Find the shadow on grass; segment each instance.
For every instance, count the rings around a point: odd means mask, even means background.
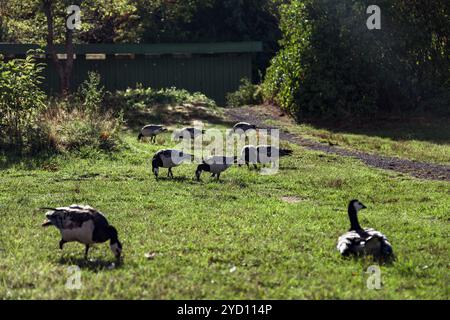
[[[343,256],[343,259],[357,261],[362,261],[369,264],[373,263],[384,266],[393,266],[393,265],[397,259],[395,255],[396,254],[393,254],[389,256],[381,256],[365,255],[361,255],[351,254],[353,255]]]
[[[56,171],[58,170],[57,166],[53,160],[57,157],[57,154],[53,152],[43,152],[35,154],[24,155],[16,153],[11,151],[12,152],[0,152],[0,170],[4,170],[9,168],[15,166],[19,165],[22,169],[29,170],[40,169],[48,171]]]
[[[173,178],[165,176],[162,176],[160,175],[157,180],[158,181],[165,181],[182,182],[189,183],[194,181],[194,175],[193,177],[185,176],[174,176]]]
[[[320,119],[302,119],[300,123],[311,125],[318,129],[324,129],[336,134],[361,134],[369,136],[377,136],[383,138],[388,138],[397,141],[413,140],[426,141],[438,144],[445,144],[450,142],[450,130],[448,125],[450,121],[449,117],[419,116],[415,117],[387,116],[389,117],[369,119],[341,120],[332,120],[324,121]]]
[[[151,124],[177,125],[184,124],[190,124],[192,120],[199,120],[218,125],[234,125],[234,123],[224,120],[218,111],[221,110],[218,106],[217,109],[213,109],[199,105],[185,105],[181,106],[175,105],[155,105],[142,109],[129,110],[125,112],[124,117],[129,128],[135,131],[140,130],[144,125]]]
[[[96,259],[92,261],[84,259],[84,257],[70,257],[62,256],[58,261],[59,264],[68,265],[66,266],[77,265],[80,269],[84,269],[96,272],[101,271],[108,271],[119,268],[123,265],[123,261],[119,264],[114,260],[108,260]]]

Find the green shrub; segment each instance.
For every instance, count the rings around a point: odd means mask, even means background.
[[[57,104],[49,108],[43,118],[42,126],[45,127],[48,133],[48,140],[50,145],[60,152],[79,150],[86,148],[90,148],[108,151],[112,151],[116,149],[120,146],[121,142],[119,134],[123,123],[121,116],[115,115],[112,111],[102,112],[95,112],[83,110],[77,107],[72,108],[70,110]]]
[[[135,89],[129,88],[124,91],[117,91],[114,97],[124,110],[142,109],[156,104],[161,105],[174,105],[186,103],[197,105],[201,105],[209,107],[216,107],[215,101],[198,92],[192,93],[184,89],[178,89],[174,87],[161,89],[157,90],[149,87],[145,89],[142,85],[138,84]]]
[[[260,86],[252,84],[247,78],[243,78],[239,87],[237,91],[227,94],[227,106],[233,106],[254,105],[262,103],[262,94]]]
[[[448,109],[450,94],[450,61],[448,53],[448,34],[450,27],[447,15],[450,9],[448,1],[438,0],[432,3],[420,0],[413,3],[402,0],[378,0],[377,4],[381,9],[381,30],[367,30],[366,19],[370,16],[365,12],[371,1],[361,0],[335,2],[334,0],[294,0],[282,6],[280,26],[284,37],[280,42],[281,48],[268,69],[263,84],[263,94],[265,99],[274,102],[284,110],[300,118],[304,116],[339,117],[371,116],[388,112],[407,113]],[[422,11],[423,6],[430,11],[426,14]],[[430,20],[427,16],[435,16]]]
[[[45,102],[46,96],[39,86],[43,78],[41,74],[45,65],[36,62],[34,55],[41,52],[29,51],[25,59],[13,59],[6,62],[0,54],[0,145],[5,149],[13,149],[21,153],[36,146],[37,142],[34,135],[40,132],[37,125],[38,114],[45,108]]]
[[[51,101],[49,107],[41,118],[41,130],[47,133],[47,137],[48,145],[58,152],[75,151],[86,153],[88,149],[110,151],[117,149],[121,144],[120,135],[119,135],[123,122],[122,114],[104,107],[103,103],[105,95],[104,89],[101,85],[100,75],[94,72],[89,72],[88,77],[80,86],[76,94],[65,98],[57,98]]]
[[[80,102],[80,107],[84,110],[89,112],[93,112],[97,111],[101,108],[104,98],[105,94],[105,90],[101,83],[101,76],[96,72],[89,71],[88,74],[88,78],[80,85],[78,89],[77,96]]]

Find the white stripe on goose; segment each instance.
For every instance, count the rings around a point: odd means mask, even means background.
[[[42,208],[50,210],[46,214],[46,219],[42,225],[44,227],[53,225],[61,232],[61,239],[58,246],[63,249],[64,244],[68,242],[77,242],[85,244],[85,258],[87,259],[89,249],[91,245],[104,242],[109,240],[111,249],[117,260],[120,261],[122,246],[118,239],[117,230],[112,226],[108,222],[104,215],[97,210],[89,206],[75,204],[67,207],[49,208]]]
[[[367,207],[357,200],[351,200],[348,206],[348,214],[351,225],[349,231],[345,233],[338,238],[337,248],[341,255],[345,256],[353,254],[358,255],[371,255],[376,257],[389,258],[393,257],[393,252],[392,247],[385,235],[380,232],[370,228],[363,229],[360,225],[358,219],[358,211]]]
[[[152,162],[152,170],[156,178],[158,179],[159,171],[160,167],[168,169],[168,177],[173,178],[172,168],[180,165],[185,161],[193,159],[193,155],[185,153],[181,151],[173,149],[164,149],[166,150],[161,150],[156,153],[153,157]]]

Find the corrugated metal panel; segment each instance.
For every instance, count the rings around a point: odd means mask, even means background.
[[[147,55],[139,54],[133,59],[118,57],[114,55],[108,54],[105,60],[86,60],[84,55],[77,54],[74,64],[71,85],[74,91],[87,77],[88,71],[96,71],[100,73],[103,84],[108,91],[122,90],[134,86],[138,83],[158,89],[172,86],[188,90],[192,92],[201,92],[213,99],[220,105],[224,105],[226,94],[237,89],[242,78],[247,78],[251,80],[252,73],[251,62],[252,53],[222,53],[220,54],[201,54],[167,55]],[[54,66],[51,60],[47,60],[48,64],[45,73],[46,79],[43,85],[49,93],[59,92],[59,80]],[[236,49],[236,45],[232,49]]]
[[[199,91],[214,99],[220,105],[224,105],[226,93],[234,91],[238,88],[240,80],[245,77],[251,79],[251,56],[247,54],[231,56],[195,56],[188,58],[155,57],[149,58],[142,57],[132,60],[118,60],[114,59],[100,60],[89,60],[75,59],[72,82],[72,88],[76,89],[82,81],[86,80],[88,71],[96,71],[100,73],[103,85],[110,91],[121,90],[131,87],[135,87],[137,83],[156,88],[172,87],[183,88],[192,92]],[[56,93],[59,89],[57,74],[51,62],[46,70],[46,90]]]
[[[262,52],[262,43],[257,41],[249,41],[247,42],[229,42],[207,43],[172,43],[150,44],[78,44],[74,45],[74,52],[78,54],[95,53],[116,54],[114,53],[157,54],[175,54],[179,53],[204,54],[229,53],[241,53]],[[0,43],[0,53],[20,54],[24,54],[29,50],[41,47],[34,44],[20,44]],[[65,49],[63,45],[55,45],[57,53],[65,53]]]

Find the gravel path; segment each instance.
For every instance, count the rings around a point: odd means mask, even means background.
[[[372,154],[359,151],[354,151],[334,146],[328,145],[308,139],[280,130],[280,139],[288,141],[299,145],[308,149],[320,151],[344,156],[357,158],[367,165],[378,168],[386,169],[408,174],[418,178],[425,179],[446,181],[450,181],[450,166],[414,161],[403,159]],[[251,123],[263,128],[269,128],[264,123],[269,115],[258,112],[253,108],[243,107],[228,109],[226,113],[227,117],[232,121],[243,121]],[[271,110],[270,116],[275,120],[280,119],[279,111]]]

